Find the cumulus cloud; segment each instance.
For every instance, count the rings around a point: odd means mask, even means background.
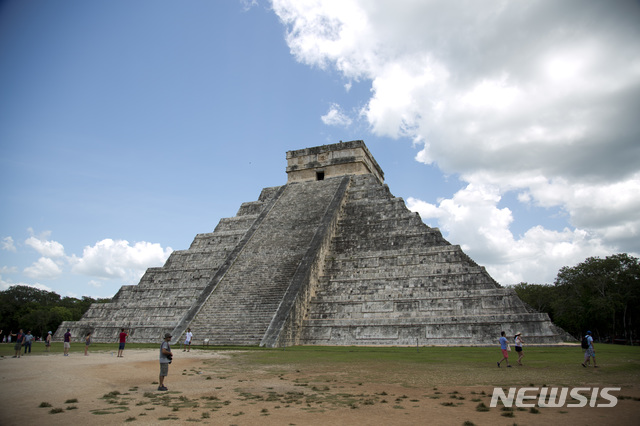
[[[631,0],[616,2],[616,8],[605,2],[540,0],[525,2],[398,1],[384,0],[273,0],[273,9],[287,29],[286,40],[296,60],[311,66],[337,69],[347,81],[371,81],[371,95],[362,111],[375,135],[411,139],[418,148],[417,161],[438,166],[446,174],[459,176],[469,186],[435,205],[414,198],[410,203],[428,223],[432,219],[453,239],[463,240],[470,254],[510,282],[552,280],[559,259],[576,263],[588,256],[623,251],[640,254],[639,188],[640,122],[636,117],[640,102],[640,4]],[[559,208],[568,215],[568,228],[560,232],[534,227],[516,240],[509,229],[515,219],[511,210],[497,207],[500,199],[512,190],[522,204]],[[528,256],[530,267],[513,265],[515,255]]]
[[[334,103],[331,106],[329,110],[325,115],[321,117],[322,121],[327,125],[333,126],[348,127],[352,122],[351,118],[350,118],[345,114],[343,112],[339,105]]]
[[[129,283],[136,283],[148,267],[162,266],[173,250],[169,247],[164,249],[158,243],[140,242],[130,245],[128,241],[120,240],[105,239],[92,246],[86,246],[83,251],[82,257],[73,256],[71,260],[72,265],[72,272],[102,278],[115,279],[121,279]]]
[[[497,208],[501,197],[493,186],[476,186],[472,184],[459,191],[450,199],[443,199],[436,205],[413,198],[406,199],[409,209],[418,212],[430,226],[438,225],[452,243],[461,242],[462,249],[474,259],[487,267],[490,274],[500,283],[511,284],[524,281],[529,282],[552,283],[560,267],[578,264],[590,256],[605,256],[612,253],[613,247],[605,245],[601,239],[582,229],[572,229],[566,228],[560,231],[547,230],[540,226],[535,226],[528,230],[521,236],[516,238],[509,229],[509,225],[513,220],[512,212],[507,208]],[[429,223],[431,219],[438,223]]]
[[[63,245],[56,241],[51,241],[40,238],[34,236],[30,236],[25,242],[26,245],[31,247],[43,256],[51,258],[60,258],[65,256],[64,248]]]
[[[54,279],[58,277],[62,274],[62,268],[55,262],[51,259],[46,257],[41,257],[31,266],[24,269],[24,274],[29,277],[35,279]]]
[[[1,249],[7,251],[16,252],[16,247],[15,247],[13,238],[10,236],[3,238],[1,244]]]

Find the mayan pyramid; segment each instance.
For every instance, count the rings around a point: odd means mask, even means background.
[[[525,305],[511,288],[503,288],[457,246],[445,241],[438,229],[426,226],[417,213],[410,212],[402,199],[393,196],[384,181],[384,173],[362,141],[350,141],[287,152],[287,184],[263,189],[257,201],[242,203],[236,216],[222,219],[212,233],[198,234],[188,250],[173,251],[163,267],[149,268],[136,286],[123,286],[108,304],[93,304],[80,321],[63,323],[53,338],[60,339],[68,327],[77,338],[92,330],[94,341],[113,342],[121,327],[129,328],[131,342],[158,342],[166,331],[172,333],[174,341],[181,339],[188,326],[192,330],[195,344],[280,347],[299,344],[322,345],[478,345],[495,344],[502,329],[511,335],[521,331],[529,343],[559,343],[565,333],[552,324],[547,314],[535,312]]]

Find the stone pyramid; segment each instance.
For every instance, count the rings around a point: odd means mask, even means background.
[[[212,233],[198,234],[188,250],[173,251],[163,267],[148,269],[137,286],[123,286],[108,304],[93,304],[80,321],[63,323],[53,338],[60,339],[68,327],[77,338],[92,330],[94,341],[113,342],[122,327],[127,328],[132,342],[159,342],[166,331],[172,333],[174,342],[182,338],[188,327],[192,329],[195,344],[285,346],[301,344],[330,345],[495,345],[502,329],[510,336],[521,331],[529,343],[560,343],[566,335],[552,324],[547,314],[535,312],[523,303],[511,288],[503,288],[457,246],[445,241],[438,229],[426,226],[417,214],[409,211],[401,198],[394,197],[384,183],[384,174],[363,141],[350,141],[287,152],[287,185],[263,189],[257,201],[243,203],[235,217],[222,219]]]

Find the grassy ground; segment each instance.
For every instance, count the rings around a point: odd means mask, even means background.
[[[584,368],[580,365],[583,360],[583,352],[579,347],[529,347],[525,349],[524,367],[506,368],[504,362],[499,370],[495,363],[502,357],[498,348],[450,347],[399,348],[395,347],[311,347],[305,346],[276,350],[241,352],[235,354],[240,364],[260,365],[276,370],[290,371],[292,367],[302,371],[309,367],[318,372],[324,369],[329,375],[338,370],[356,381],[376,382],[380,371],[385,370],[385,380],[389,380],[389,372],[393,372],[396,383],[406,386],[462,385],[467,386],[480,385],[519,386],[532,384],[536,386],[550,385],[563,386],[596,385],[613,386],[640,383],[640,347],[609,345],[596,345],[596,352],[599,369]],[[514,351],[511,363],[515,364],[517,358]]]
[[[35,423],[64,424],[121,424],[132,420],[145,425],[168,419],[176,423],[199,422],[206,424],[354,424],[423,424],[426,418],[434,425],[465,424],[489,425],[514,423],[532,425],[564,424],[635,425],[640,411],[640,347],[596,345],[598,369],[582,367],[583,353],[579,346],[525,347],[524,367],[496,368],[501,355],[498,347],[329,347],[303,346],[274,349],[250,347],[193,347],[191,354],[185,354],[174,345],[174,360],[168,377],[170,392],[157,392],[157,344],[127,344],[124,359],[115,358],[118,344],[91,344],[91,357],[83,357],[84,345],[72,342],[70,358],[62,357],[62,344],[56,341],[47,357],[42,343],[37,343],[25,360],[12,360],[13,345],[0,345],[1,367],[6,367],[3,376],[9,388],[20,391],[9,403],[40,416]],[[513,387],[621,387],[614,394],[620,401],[615,408],[586,407],[578,409],[539,407],[532,409],[489,406],[493,389]],[[69,384],[52,394],[49,389],[64,376]],[[40,372],[48,368],[51,381],[44,385]],[[13,365],[21,365],[19,378],[12,377]],[[5,424],[22,424],[22,416]]]
[[[501,357],[498,348],[478,347],[340,347],[300,346],[283,349],[268,349],[252,347],[195,347],[193,349],[229,352],[234,357],[239,368],[263,368],[273,372],[311,369],[321,375],[323,371],[330,375],[340,370],[347,380],[351,375],[354,381],[376,382],[381,370],[385,371],[386,381],[390,371],[396,383],[406,386],[427,386],[445,383],[452,385],[498,385],[503,386],[532,384],[536,385],[577,386],[584,385],[623,386],[627,384],[640,383],[640,347],[601,344],[595,346],[599,369],[582,368],[583,352],[579,346],[539,347],[525,347],[524,367],[516,366],[516,353],[512,351],[511,360],[514,368],[497,368],[496,363]],[[97,343],[90,346],[90,352],[117,352],[117,343],[111,344]],[[0,344],[0,356],[10,357],[14,355],[13,345]],[[138,344],[128,343],[125,351],[141,348],[157,348],[157,344]],[[44,343],[38,342],[33,345],[31,356],[45,353]],[[84,344],[72,343],[71,352],[84,352]],[[63,353],[62,344],[57,342],[52,345],[51,353]]]

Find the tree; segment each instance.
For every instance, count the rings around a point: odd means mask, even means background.
[[[46,330],[50,322],[51,316],[49,309],[45,308],[38,308],[27,313],[20,317],[20,327],[25,331],[32,331],[34,336],[43,336],[46,334]]]
[[[555,298],[556,289],[553,285],[539,284],[529,284],[523,282],[514,286],[514,289],[518,295],[518,297],[538,312],[543,312],[548,313],[552,321],[554,320],[554,311],[553,306]]]
[[[591,257],[574,267],[562,267],[555,281],[556,297],[552,307],[556,323],[578,338],[588,329],[602,340],[621,338],[628,340],[637,339],[640,325],[640,308],[637,304],[640,300],[640,266],[637,258],[624,254],[617,254],[605,258]]]
[[[16,331],[20,328],[26,331],[30,330],[37,336],[43,336],[49,331],[55,331],[62,321],[70,321],[79,320],[89,308],[91,304],[96,302],[100,303],[109,302],[111,299],[100,299],[96,300],[85,296],[80,299],[69,297],[62,298],[56,293],[25,286],[12,286],[7,290],[0,292],[0,327],[6,334],[10,331]]]
[[[69,309],[65,307],[61,306],[58,306],[51,308],[50,312],[51,316],[51,323],[56,325],[49,327],[54,331],[64,321],[73,321],[73,315]]]

